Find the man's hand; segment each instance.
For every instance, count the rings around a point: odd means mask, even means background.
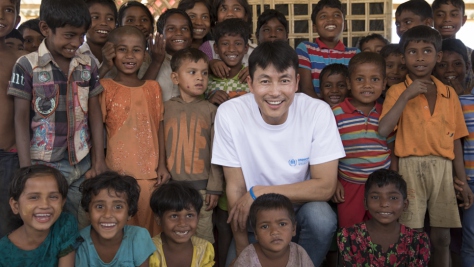
[[[222,60],[216,59],[214,59],[210,61],[209,64],[211,70],[214,75],[220,78],[228,78],[230,70],[230,69]]]
[[[246,232],[247,227],[247,223],[250,207],[253,202],[253,200],[248,191],[247,193],[242,196],[234,205],[230,211],[227,223],[232,223],[232,227],[235,229],[245,230]]]
[[[208,211],[212,210],[217,206],[218,198],[219,200],[219,195],[211,194],[206,194],[205,201],[205,205],[208,207],[204,210]]]
[[[240,82],[243,83],[247,83],[247,76],[249,76],[249,68],[248,66],[244,68],[239,72],[239,73],[238,77]]]
[[[218,105],[219,105],[223,103],[228,100],[229,100],[229,95],[225,92],[221,90],[216,90],[216,91],[212,93],[213,94],[209,97],[208,101],[213,104]]]
[[[332,201],[335,203],[341,203],[345,201],[344,196],[344,189],[340,181],[337,182],[336,191],[333,197],[332,196]]]

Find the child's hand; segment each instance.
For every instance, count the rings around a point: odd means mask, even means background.
[[[205,203],[205,205],[208,207],[204,210],[208,211],[212,210],[217,206],[218,198],[219,200],[219,195],[211,194],[206,194]]]
[[[153,42],[152,34],[151,33],[148,39],[148,46],[151,53],[152,60],[157,63],[161,64],[164,61],[166,52],[165,51],[165,39],[164,39],[162,34],[157,34],[156,33],[154,45]]]
[[[332,201],[335,203],[340,203],[345,202],[344,197],[344,189],[339,180],[337,183],[337,185],[336,190],[334,196],[332,197]]]
[[[249,76],[249,68],[248,66],[244,68],[239,72],[239,76],[238,77],[240,82],[242,83],[246,83],[247,81],[247,76]]]
[[[209,64],[211,70],[214,75],[220,78],[228,78],[229,72],[230,72],[230,68],[221,60],[217,59],[214,59],[210,61]]]
[[[167,166],[159,166],[157,170],[157,182],[155,185],[155,187],[157,187],[163,184],[168,182],[171,177],[171,176],[166,167]]]
[[[407,87],[403,94],[407,97],[407,100],[411,100],[412,99],[420,94],[428,93],[427,92],[427,90],[429,85],[433,85],[433,81],[429,81],[417,79],[418,80],[413,81],[411,85]]]
[[[103,64],[106,65],[108,70],[112,69],[114,65],[113,59],[115,58],[115,49],[114,44],[110,42],[106,42],[104,46],[102,48]]]
[[[89,170],[84,174],[86,179],[92,178],[104,172],[109,171],[108,167],[107,166],[104,161],[104,164],[93,164]]]
[[[467,183],[464,183],[462,190],[457,192],[457,197],[461,199],[464,202],[459,205],[460,207],[464,207],[464,209],[469,209],[472,205],[474,201],[474,195],[469,186]]]
[[[217,105],[219,105],[228,100],[229,100],[229,95],[225,92],[221,90],[216,90],[208,99],[210,103]]]
[[[458,96],[464,94],[465,89],[462,85],[458,80],[459,79],[449,79],[448,82],[450,86],[454,88]]]

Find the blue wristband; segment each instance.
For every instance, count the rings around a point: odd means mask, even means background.
[[[253,187],[251,187],[249,191],[250,195],[254,201],[255,200],[257,199],[257,198],[254,193],[253,191]]]

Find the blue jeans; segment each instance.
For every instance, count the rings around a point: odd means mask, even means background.
[[[80,229],[85,226],[84,220],[87,221],[85,213],[80,206],[82,195],[79,189],[80,185],[85,179],[85,173],[90,169],[91,165],[90,155],[88,155],[77,164],[75,165],[70,165],[67,150],[63,156],[62,160],[55,162],[46,162],[38,160],[32,160],[32,164],[36,165],[41,164],[50,166],[60,171],[65,177],[67,181],[69,186],[66,203],[63,210],[72,214],[79,222]]]
[[[463,267],[470,267],[474,266],[474,205],[467,210],[463,210],[462,229],[462,242],[461,255]],[[474,191],[474,180],[470,180],[468,183],[472,191]]]
[[[327,253],[331,245],[332,239],[337,227],[337,220],[335,212],[331,208],[327,202],[308,202],[300,207],[300,209],[296,212],[297,230],[296,236],[291,240],[302,246],[306,251],[316,267],[320,266],[324,260]],[[236,251],[234,239],[230,245],[226,263],[226,267],[236,258]],[[253,232],[248,232],[249,243],[255,243],[256,240]]]
[[[19,167],[19,162],[17,153],[8,152],[0,149],[0,238],[19,227],[22,223],[22,222],[18,215],[14,215],[10,207],[9,200],[10,199],[9,192],[10,183],[13,178],[15,172]]]

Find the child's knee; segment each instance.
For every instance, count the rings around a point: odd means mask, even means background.
[[[430,239],[432,246],[438,248],[449,248],[450,242],[451,242],[450,229],[448,228],[437,228],[433,227],[431,230]]]

